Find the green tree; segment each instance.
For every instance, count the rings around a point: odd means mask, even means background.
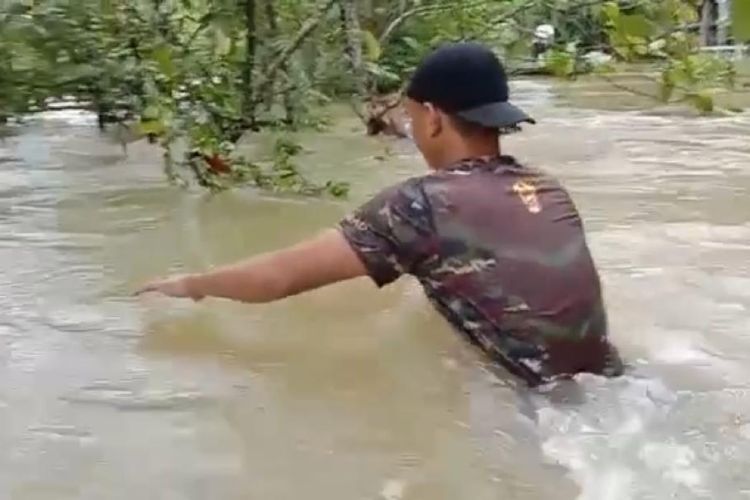
[[[510,65],[529,57],[534,27],[541,23],[554,23],[559,36],[545,63],[548,73],[567,78],[595,69],[616,84],[604,67],[594,68],[586,54],[593,50],[604,51],[623,63],[648,61],[655,70],[659,90],[653,97],[664,102],[688,102],[707,114],[714,109],[716,92],[734,86],[734,68],[730,61],[700,53],[696,28],[700,0],[466,0],[217,0],[50,0],[43,2],[8,0],[0,16],[0,121],[57,106],[80,107],[98,113],[100,126],[136,122],[138,135],[146,135],[163,146],[166,174],[177,183],[195,182],[212,190],[246,183],[267,189],[339,196],[346,193],[346,186],[333,183],[317,185],[307,181],[293,165],[294,150],[285,139],[276,150],[276,161],[264,166],[236,154],[236,145],[243,134],[265,128],[290,128],[316,122],[315,109],[324,102],[350,99],[364,118],[362,102],[378,93],[398,91],[420,58],[437,44],[450,40],[479,40],[494,46]],[[734,37],[740,41],[750,39],[750,7],[738,0],[734,10]]]

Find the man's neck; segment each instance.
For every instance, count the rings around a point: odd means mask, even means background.
[[[449,167],[465,160],[477,158],[498,157],[501,153],[499,141],[485,141],[472,144],[467,142],[459,145],[457,147],[451,148],[450,153],[445,156],[438,166],[434,167],[437,170]]]

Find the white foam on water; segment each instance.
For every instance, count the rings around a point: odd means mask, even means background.
[[[584,401],[560,404],[545,395],[534,396],[543,453],[547,459],[568,469],[572,478],[580,488],[579,500],[621,500],[645,498],[691,498],[703,493],[704,479],[697,463],[695,451],[686,444],[679,442],[679,437],[669,430],[668,419],[677,397],[657,380],[628,377],[612,380],[586,375],[575,379]]]
[[[693,467],[696,457],[695,452],[687,446],[664,443],[657,443],[651,442],[643,445],[640,451],[639,457],[651,470],[661,470],[665,477],[677,484],[681,484],[693,488],[700,486],[702,482],[700,473]]]
[[[44,121],[61,121],[71,125],[78,125],[82,126],[95,125],[97,121],[96,114],[85,110],[53,110],[55,109],[35,114],[33,118]]]
[[[659,345],[659,349],[652,349],[650,359],[667,364],[695,364],[719,362],[719,361],[697,346],[688,338],[673,335],[662,340]]]
[[[398,480],[389,480],[385,482],[380,495],[382,499],[387,500],[401,500],[403,497],[406,485],[404,481]]]

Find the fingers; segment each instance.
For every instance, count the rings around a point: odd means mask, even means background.
[[[159,293],[170,297],[179,298],[195,298],[190,295],[186,287],[183,277],[179,276],[170,278],[153,281],[144,285],[133,294],[135,296],[140,296],[149,293]]]
[[[139,296],[143,295],[147,293],[158,292],[160,291],[159,283],[153,282],[155,283],[150,283],[145,285],[133,293],[133,296]]]
[[[147,293],[153,292],[154,291],[152,287],[143,287],[139,289],[132,293],[132,296],[137,297],[141,296]]]

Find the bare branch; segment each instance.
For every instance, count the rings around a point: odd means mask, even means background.
[[[604,74],[600,74],[596,76],[598,76],[616,89],[625,91],[635,95],[648,98],[657,101],[661,102],[662,100],[657,96],[641,90],[633,88],[618,82]]]
[[[400,25],[411,17],[434,10],[437,10],[435,6],[419,6],[404,12],[395,19],[388,25],[379,38],[379,43],[382,45]]]
[[[263,95],[268,86],[272,85],[277,72],[300,47],[306,38],[312,34],[321,23],[327,13],[338,0],[326,0],[318,11],[318,15],[308,21],[300,30],[297,35],[289,44],[286,48],[282,50],[276,58],[268,65],[264,78],[261,78],[255,90],[254,94],[256,98]]]
[[[390,23],[379,37],[379,43],[383,45],[397,29],[406,21],[412,17],[424,14],[435,13],[456,8],[460,5],[461,10],[465,10],[486,3],[486,0],[482,0],[472,3],[466,3],[462,4],[458,3],[434,4],[415,7],[402,13]]]

